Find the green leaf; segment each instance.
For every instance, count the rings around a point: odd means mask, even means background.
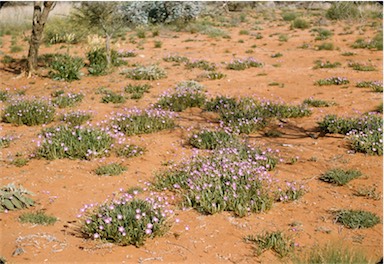
[[[18,209],[22,209],[23,207],[22,203],[16,198],[13,198],[11,201],[14,206]]]
[[[5,208],[9,210],[14,210],[15,208],[11,201],[9,200],[4,200],[3,202],[3,206],[7,207]]]

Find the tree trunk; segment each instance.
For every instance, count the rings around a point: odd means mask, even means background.
[[[34,8],[32,25],[32,29],[31,38],[29,44],[29,49],[27,63],[27,74],[29,78],[36,70],[38,59],[38,53],[42,37],[45,24],[48,18],[49,12],[55,7],[55,2],[51,1],[34,1]]]
[[[110,44],[111,40],[111,35],[106,33],[106,55],[107,65],[108,69],[110,69],[112,65],[111,52],[111,42]]]

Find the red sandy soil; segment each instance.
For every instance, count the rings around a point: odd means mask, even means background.
[[[363,33],[359,27],[369,22],[336,22],[324,27],[334,31],[334,36],[326,42],[333,42],[337,49],[330,51],[316,51],[314,47],[322,42],[316,42],[310,30],[291,30],[288,21],[264,21],[261,25],[263,38],[258,40],[250,35],[238,35],[241,29],[251,30],[254,20],[249,16],[249,21],[233,28],[225,28],[231,39],[213,39],[204,35],[162,30],[159,36],[145,38],[144,50],[137,50],[139,56],[128,59],[129,64],[138,63],[146,65],[157,63],[167,71],[168,78],[155,81],[132,81],[119,74],[120,68],[103,77],[84,76],[81,80],[69,83],[52,80],[46,77],[20,78],[3,65],[0,69],[0,89],[24,90],[27,96],[49,96],[56,88],[71,92],[83,92],[86,96],[80,105],[70,109],[58,110],[59,113],[75,109],[96,111],[92,123],[104,120],[106,115],[125,107],[145,108],[157,101],[159,95],[181,81],[195,78],[203,72],[198,69],[188,70],[182,65],[173,65],[162,60],[166,55],[176,54],[193,59],[205,59],[219,64],[227,77],[220,80],[202,80],[210,97],[218,95],[237,96],[252,96],[256,98],[285,101],[290,104],[298,104],[308,97],[334,101],[338,104],[327,108],[313,108],[313,114],[309,117],[285,120],[285,124],[277,122],[265,129],[276,128],[284,134],[279,138],[263,137],[263,131],[250,135],[250,142],[264,148],[278,149],[282,158],[287,161],[295,157],[299,158],[295,164],[281,163],[270,174],[281,181],[292,180],[304,183],[308,191],[301,199],[290,203],[275,203],[270,211],[238,218],[227,212],[214,215],[202,215],[193,210],[176,210],[175,217],[181,219],[162,237],[149,240],[140,249],[133,246],[123,247],[82,238],[76,230],[79,210],[84,204],[102,202],[119,189],[140,186],[145,181],[153,180],[155,172],[165,168],[164,163],[171,160],[176,162],[192,154],[192,149],[186,142],[188,134],[187,129],[207,126],[207,120],[214,121],[214,117],[196,108],[186,110],[177,117],[178,128],[151,134],[131,137],[130,142],[146,147],[148,151],[142,156],[123,160],[115,156],[90,161],[65,159],[52,161],[31,159],[27,165],[20,168],[10,164],[18,152],[26,157],[36,149],[34,142],[42,126],[30,127],[1,123],[1,135],[16,135],[9,148],[0,149],[0,184],[16,183],[35,193],[36,208],[0,214],[0,254],[11,263],[72,262],[147,263],[269,263],[290,262],[289,258],[280,260],[270,250],[256,257],[251,245],[243,242],[243,236],[269,231],[280,230],[292,237],[298,245],[295,250],[297,254],[330,242],[339,242],[362,251],[374,262],[382,257],[383,240],[382,223],[368,229],[351,230],[336,223],[330,211],[338,209],[360,209],[383,215],[383,199],[375,200],[355,196],[353,191],[361,187],[376,187],[376,193],[383,194],[382,157],[351,152],[344,136],[331,134],[315,139],[310,134],[317,134],[317,123],[327,114],[351,116],[374,110],[382,102],[382,93],[372,93],[368,88],[356,88],[355,83],[364,80],[382,80],[382,52],[363,49],[353,49],[349,46],[359,37],[372,38],[377,32],[369,26]],[[128,83],[150,83],[153,89],[138,101],[129,99],[121,105],[99,103],[101,95],[94,93],[102,85],[119,93]],[[365,175],[340,188],[317,180],[322,173],[336,167],[359,170]],[[41,226],[19,223],[18,218],[23,212],[41,210],[60,219],[52,226]],[[227,70],[221,63],[230,61],[234,57],[241,58],[252,56],[266,64],[263,68],[253,68],[242,71]],[[99,165],[111,161],[121,162],[129,168],[121,176],[101,177],[92,172]],[[315,86],[314,81],[333,76],[347,77],[351,82],[347,87],[333,86]],[[19,59],[27,54],[27,45],[19,39],[24,51],[10,55],[10,36],[4,36],[0,51]],[[371,72],[359,72],[348,67],[348,60],[364,63],[371,62],[379,70]],[[339,61],[343,66],[333,69],[313,69],[315,60]],[[69,47],[69,53],[84,56],[88,47],[85,43]],[[41,45],[40,54],[67,51],[59,44],[48,47]],[[136,49],[127,41],[119,41],[120,48]],[[277,33],[288,34],[288,42],[279,42]],[[354,33],[347,35],[339,35],[348,25]],[[15,257],[12,253],[20,246],[25,252]],[[162,48],[153,48],[155,39],[163,42]],[[347,51],[355,52],[356,56],[346,57],[340,54]],[[310,49],[297,48],[304,43],[310,43]],[[282,83],[284,87],[268,86],[272,82]],[[296,231],[289,225],[295,222],[300,223]],[[280,52],[284,56],[271,59],[271,55]],[[244,53],[255,45],[253,54]],[[48,126],[60,123],[56,121]]]

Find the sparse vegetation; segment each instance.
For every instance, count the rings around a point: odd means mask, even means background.
[[[100,176],[116,176],[122,173],[128,169],[124,166],[120,164],[116,163],[109,163],[111,164],[103,165],[99,166],[96,170],[95,168],[95,173]]]
[[[374,226],[380,222],[380,218],[377,215],[370,212],[359,210],[340,210],[333,213],[335,214],[336,222],[337,222],[347,227],[352,229],[369,228]]]
[[[362,174],[360,171],[356,170],[345,170],[338,168],[334,169],[332,169],[323,174],[320,178],[322,181],[331,183],[336,185],[340,185],[341,186],[346,184],[352,180],[361,176]]]
[[[22,223],[28,223],[40,225],[53,225],[57,220],[57,218],[53,216],[48,215],[43,211],[35,211],[37,212],[33,212],[29,213],[29,212],[21,214],[19,217],[19,221]]]

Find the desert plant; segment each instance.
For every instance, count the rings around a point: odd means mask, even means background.
[[[244,242],[251,243],[255,246],[254,249],[257,256],[261,255],[264,251],[272,249],[279,257],[284,257],[290,254],[294,251],[294,243],[291,238],[284,235],[282,231],[276,231],[274,232],[265,232],[259,235],[249,235],[244,238]]]
[[[253,67],[255,67],[260,68],[258,67],[263,67],[263,63],[258,61],[255,59],[251,57],[250,57],[246,59],[234,59],[230,62],[227,64],[226,68],[232,70],[244,70]]]
[[[373,187],[360,187],[356,190],[355,190],[353,194],[356,196],[363,197],[368,198],[366,199],[381,200],[381,196],[379,192],[378,193],[375,186],[371,186]]]
[[[282,12],[282,17],[284,21],[292,21],[296,19],[296,18],[300,15],[294,12],[284,12],[283,14]]]
[[[122,173],[128,169],[124,166],[120,164],[116,163],[109,163],[111,164],[103,165],[99,166],[96,170],[95,168],[95,173],[100,176],[116,176]]]
[[[186,56],[174,55],[168,55],[164,57],[163,56],[163,60],[167,62],[175,62],[180,63],[185,62],[185,63],[189,62],[189,58],[185,57]]]
[[[65,94],[60,94],[56,96],[53,97],[55,97],[52,102],[53,102],[54,105],[59,107],[60,108],[72,107],[78,104],[83,100],[84,96],[84,94],[80,93],[69,93]]]
[[[10,142],[14,139],[12,137],[8,136],[1,136],[0,139],[0,149],[2,148],[6,148],[10,146]]]
[[[104,103],[114,103],[112,104],[124,103],[126,100],[125,96],[121,94],[116,93],[110,90],[106,90],[108,91],[105,91],[103,97],[102,95],[101,102]]]
[[[132,96],[129,98],[134,99],[140,99],[143,97],[144,93],[149,93],[149,89],[151,88],[151,85],[147,84],[139,85],[140,84],[136,85],[128,84],[124,89],[124,91],[130,94]]]
[[[353,48],[368,49],[383,50],[383,32],[381,31],[377,35],[376,34],[374,38],[367,40],[360,38],[355,41],[352,45]]]
[[[348,62],[348,67],[352,67],[351,68],[357,71],[375,71],[377,70],[376,67],[370,64],[365,64],[354,62],[350,62],[349,64]]]
[[[2,212],[6,210],[15,210],[27,208],[34,206],[35,202],[29,197],[28,196],[32,194],[31,192],[25,189],[21,186],[17,187],[12,183],[9,184],[4,186],[0,188],[0,212]]]
[[[341,66],[341,63],[340,62],[336,62],[332,63],[329,61],[328,60],[324,62],[320,60],[316,60],[315,63],[315,67],[314,65],[313,69],[326,68],[335,68]]]
[[[215,131],[203,130],[199,132],[192,135],[189,139],[189,143],[194,147],[200,149],[208,149],[210,150],[215,149],[219,147],[222,148],[229,147],[234,144],[237,139],[235,136],[225,131]]]
[[[310,25],[308,21],[304,19],[300,18],[295,18],[291,23],[291,28],[296,29],[294,28],[302,29],[306,29],[310,27]]]
[[[376,214],[369,212],[361,210],[341,210],[334,212],[336,220],[336,222],[340,223],[345,226],[349,228],[354,229],[369,228],[374,226],[379,223],[380,223],[380,219]]]
[[[374,92],[383,92],[383,83],[380,81],[361,81],[356,84],[356,87],[363,88],[369,88]]]
[[[89,63],[88,70],[91,75],[103,75],[107,74],[111,67],[114,66],[119,66],[123,64],[125,64],[123,60],[121,60],[118,52],[112,49],[110,51],[110,65],[108,66],[107,56],[107,52],[105,48],[95,48],[88,51],[87,56]]]
[[[81,76],[81,74],[80,70],[84,65],[83,59],[78,57],[73,57],[67,54],[60,55],[58,54],[53,56],[51,61],[50,64],[51,71],[50,72],[50,76],[55,80],[63,80],[68,81],[79,80]]]
[[[278,39],[280,42],[287,42],[289,38],[288,35],[284,34],[279,34]]]
[[[325,40],[329,38],[333,35],[332,31],[329,30],[324,28],[318,28],[310,30],[317,33],[317,37],[316,35],[315,40]]]
[[[11,164],[17,167],[22,167],[28,164],[29,160],[25,158],[21,157],[16,157],[15,159],[10,162],[10,164]]]
[[[117,148],[116,151],[117,156],[121,157],[125,157],[127,158],[139,156],[144,154],[145,150],[146,152],[145,148],[140,147],[135,145],[125,145]]]
[[[321,176],[319,179],[325,182],[328,182],[337,185],[341,186],[346,184],[352,180],[361,176],[362,174],[360,171],[356,170],[345,170],[338,168],[334,169],[329,170],[323,174]]]
[[[81,111],[71,111],[73,112],[66,113],[60,116],[60,120],[68,124],[66,125],[73,126],[79,126],[88,121],[92,118],[92,114],[91,112]]]
[[[131,109],[127,109],[122,113],[117,113],[111,118],[110,123],[112,128],[129,136],[131,135],[151,133],[167,129],[173,128],[175,125],[173,118],[173,114],[159,109],[147,109],[143,110],[135,108]]]
[[[334,20],[354,19],[358,18],[360,13],[356,4],[352,2],[336,2],[331,4],[333,5],[327,10],[326,14],[326,18],[333,20]]]
[[[336,105],[336,103],[332,101],[328,101],[317,99],[312,98],[308,98],[303,101],[303,104],[308,105],[314,107],[328,107]]]
[[[319,45],[316,45],[317,50],[334,50],[335,48],[333,43],[325,42]]]
[[[215,71],[216,69],[216,65],[205,60],[194,60],[190,61],[187,61],[186,66],[187,69],[197,68],[208,71]]]
[[[158,199],[153,198],[144,200],[136,198],[131,193],[123,193],[118,197],[114,197],[114,199],[106,202],[104,204],[93,207],[88,205],[84,208],[85,212],[81,225],[81,231],[87,238],[100,239],[121,245],[134,245],[138,247],[144,245],[146,239],[163,235],[166,231],[168,227],[167,221],[168,213],[163,209],[164,205],[160,203]]]
[[[22,223],[30,223],[40,225],[53,225],[57,220],[57,218],[53,216],[47,215],[46,215],[44,211],[37,211],[35,212],[30,212],[24,213],[19,216],[19,221]]]
[[[220,72],[213,71],[211,72],[206,72],[206,73],[201,75],[200,77],[209,79],[210,80],[218,80],[226,77],[226,75]]]
[[[193,81],[184,81],[177,84],[175,88],[175,93],[166,92],[161,95],[156,105],[160,108],[173,111],[180,112],[190,107],[201,107],[204,105],[206,98],[205,94],[203,92],[203,86],[197,82]]]
[[[298,264],[311,263],[326,264],[330,263],[347,264],[353,264],[357,263],[362,264],[369,264],[370,262],[365,255],[361,252],[345,246],[339,243],[331,243],[321,247],[317,246],[312,248],[307,254],[294,262]]]
[[[297,200],[305,194],[305,190],[304,185],[300,185],[296,182],[286,182],[286,187],[285,189],[279,188],[278,189],[275,193],[275,200],[281,202],[287,202]]]
[[[1,89],[0,94],[0,101],[3,102],[7,101],[9,97],[9,92],[7,91],[2,91]]]
[[[315,82],[315,85],[321,86],[334,85],[344,85],[349,84],[349,80],[345,77],[329,77],[331,78],[321,79]]]
[[[35,154],[39,158],[44,158],[50,160],[67,158],[72,159],[90,159],[93,157],[100,157],[107,156],[112,146],[113,140],[111,136],[104,131],[95,128],[77,127],[60,126],[58,127],[47,128],[42,131],[41,136],[42,140],[37,142],[38,147]]]
[[[22,125],[33,126],[37,125],[46,124],[54,120],[55,109],[50,104],[45,101],[36,99],[28,100],[21,98],[11,101],[4,109],[2,118],[3,122],[10,123],[17,125]]]
[[[283,56],[283,54],[279,52],[275,54],[273,54],[272,53],[271,58],[278,58]]]
[[[265,132],[264,131],[264,136],[269,137],[275,138],[280,137],[283,135],[280,131],[276,130],[269,130]]]
[[[122,73],[124,74],[129,78],[135,80],[156,80],[164,78],[168,77],[167,76],[165,70],[160,67],[156,65],[151,65],[147,66],[139,66],[133,69],[130,69]]]
[[[353,56],[357,54],[353,52],[352,52],[344,52],[340,55],[345,56]]]

